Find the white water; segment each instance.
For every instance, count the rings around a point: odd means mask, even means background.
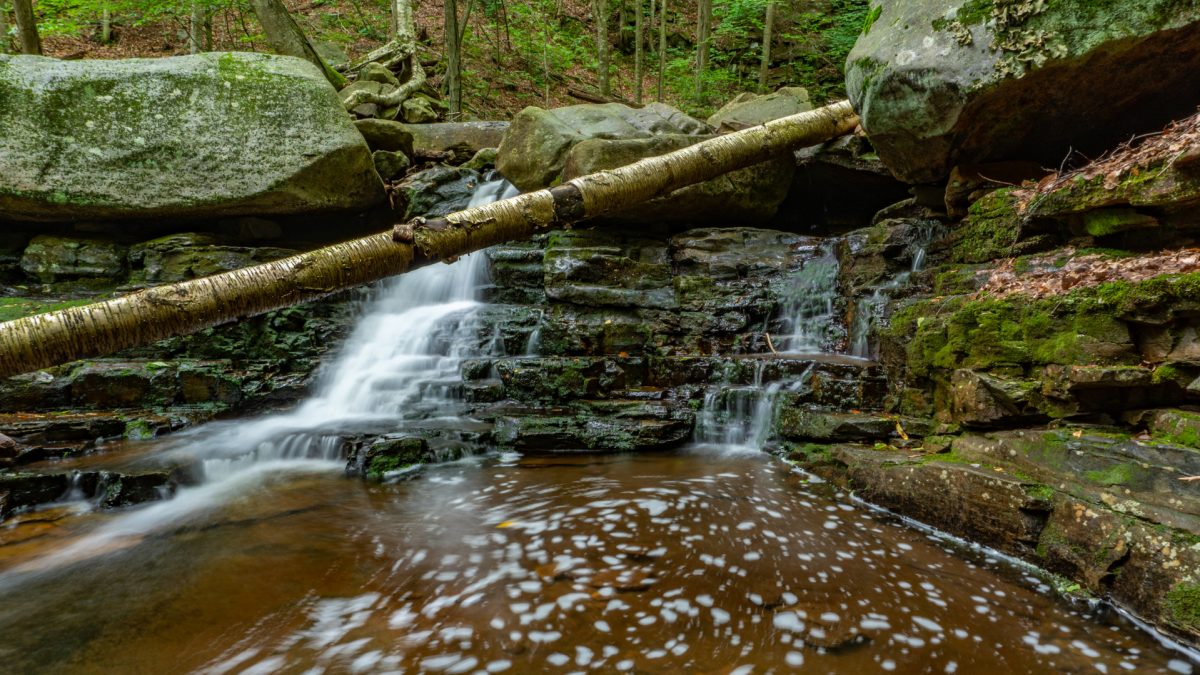
[[[392,431],[403,428],[405,419],[454,416],[460,405],[456,392],[461,360],[482,354],[490,345],[480,344],[479,289],[488,281],[486,255],[481,252],[465,256],[452,264],[435,264],[386,281],[336,358],[321,374],[316,394],[288,412],[256,419],[206,425],[182,434],[179,443],[163,453],[203,466],[204,485],[181,489],[173,500],[154,504],[117,518],[76,542],[18,572],[41,571],[136,543],[141,537],[165,527],[192,519],[218,506],[253,492],[263,481],[283,472],[342,470],[341,433],[359,430]],[[481,184],[469,206],[474,206],[514,196],[518,191],[504,180]]]
[[[880,319],[880,315],[893,293],[907,285],[912,275],[922,271],[927,257],[927,249],[935,234],[935,229],[931,225],[920,228],[917,237],[910,246],[911,264],[909,270],[901,272],[874,289],[871,295],[858,300],[855,307],[854,316],[850,331],[850,355],[863,358],[873,358],[877,356],[871,341],[871,332]]]
[[[733,386],[726,384],[710,388],[706,394],[702,407],[697,416],[694,438],[698,444],[718,446],[729,453],[761,452],[771,437],[776,405],[780,393],[786,391],[797,391],[808,384],[811,367],[799,377],[786,382],[775,381],[764,383],[763,378],[766,362],[760,361],[755,364],[754,382],[746,386]]]

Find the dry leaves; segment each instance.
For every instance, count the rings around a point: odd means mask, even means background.
[[[1022,259],[1020,272],[1013,258],[1003,261],[991,271],[987,282],[978,292],[979,296],[1002,297],[1017,294],[1038,298],[1060,295],[1074,288],[1093,286],[1113,281],[1139,281],[1166,274],[1176,274],[1200,271],[1200,249],[1189,248],[1120,258],[1099,254],[1078,255],[1070,248],[1051,255]]]

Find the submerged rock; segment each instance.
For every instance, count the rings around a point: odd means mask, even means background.
[[[0,56],[0,151],[6,166],[0,177],[0,211],[10,218],[39,220],[98,219],[279,214],[366,209],[382,201],[383,191],[366,146],[342,108],[335,92],[315,67],[299,59],[246,53],[213,53],[179,58],[63,61],[33,56]]]
[[[1032,159],[1057,167],[1072,148],[1093,154],[1138,133],[1157,130],[1168,121],[1195,111],[1196,96],[1179,94],[1200,88],[1200,12],[1194,4],[1162,0],[1103,3],[1074,0],[1055,2],[983,2],[976,0],[920,0],[911,2],[877,2],[847,62],[847,91],[881,157],[900,179],[918,184],[945,178],[954,165],[999,159]]]

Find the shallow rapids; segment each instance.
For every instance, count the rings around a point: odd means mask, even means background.
[[[38,573],[18,569],[102,525],[111,515],[44,513],[0,532],[0,660],[10,672],[202,672],[206,673],[339,672],[514,672],[770,673],[804,668],[817,672],[1191,672],[1188,661],[1111,612],[1066,602],[1040,577],[905,526],[761,454],[729,454],[699,448],[664,454],[477,459],[429,468],[418,479],[384,485],[347,480],[331,470],[262,474],[258,484],[220,506],[148,535],[113,540],[109,552]]]

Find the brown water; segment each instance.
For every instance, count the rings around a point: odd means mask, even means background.
[[[242,672],[514,672],[769,673],[796,670],[849,673],[1191,672],[1188,660],[1109,611],[1069,603],[1030,573],[905,526],[762,455],[731,455],[695,449],[668,454],[484,459],[431,468],[416,480],[381,486],[343,478],[331,464],[270,465],[222,491],[186,490],[171,502],[120,515],[73,514],[61,507],[34,514],[0,531],[0,668],[9,672]]]

